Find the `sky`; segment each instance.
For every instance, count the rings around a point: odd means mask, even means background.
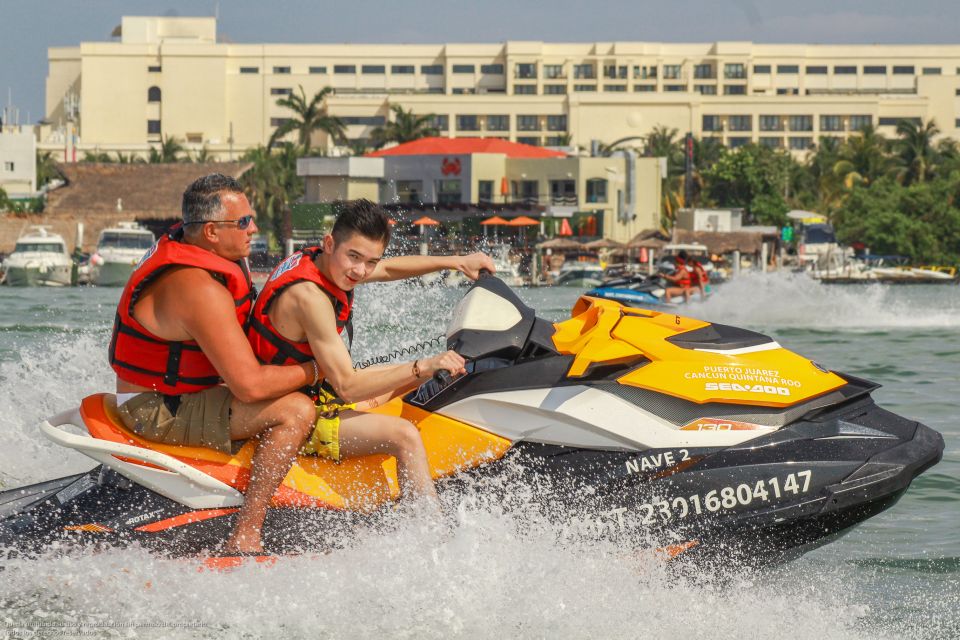
[[[20,123],[35,122],[43,117],[48,46],[75,46],[84,41],[107,41],[123,15],[219,16],[218,38],[239,43],[427,43],[529,40],[564,42],[658,41],[673,42],[711,42],[719,40],[747,40],[760,43],[960,44],[960,3],[956,0],[625,0],[487,0],[483,2],[420,0],[70,0],[0,0],[0,102],[6,107],[9,97],[20,112]]]

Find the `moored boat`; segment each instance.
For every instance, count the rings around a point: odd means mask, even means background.
[[[12,286],[70,286],[71,282],[73,262],[67,250],[66,244],[61,236],[50,231],[48,226],[34,224],[17,240],[14,251],[4,260],[3,266],[4,276],[3,283]]]

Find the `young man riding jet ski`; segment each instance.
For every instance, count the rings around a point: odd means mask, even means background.
[[[387,213],[369,200],[351,201],[339,215],[331,233],[324,238],[322,246],[306,248],[286,259],[274,270],[254,306],[248,336],[259,361],[272,364],[316,363],[324,382],[305,391],[333,414],[320,416],[304,451],[335,460],[384,453],[396,457],[402,492],[438,501],[420,432],[411,422],[395,416],[336,409],[356,406],[359,400],[362,408],[370,408],[409,391],[438,371],[446,370],[455,375],[465,373],[464,359],[452,350],[430,358],[354,371],[351,357],[340,336],[345,327],[350,335],[354,287],[365,282],[398,280],[444,269],[456,269],[475,281],[482,269],[494,270],[493,260],[481,253],[465,256],[435,257],[409,256],[380,260],[391,238]]]
[[[248,491],[224,550],[245,552],[261,550],[260,530],[271,498],[286,474],[314,422],[314,405],[295,389],[318,382],[319,372],[311,362],[288,366],[260,365],[243,333],[255,294],[244,261],[250,251],[251,238],[256,232],[255,215],[237,180],[218,173],[198,178],[184,193],[182,204],[183,223],[161,239],[141,260],[121,295],[108,356],[117,377],[117,406],[125,427],[146,439],[167,444],[209,447],[230,454],[232,441],[259,437]]]

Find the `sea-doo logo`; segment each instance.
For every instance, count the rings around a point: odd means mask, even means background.
[[[269,279],[271,281],[275,280],[288,271],[296,267],[299,263],[302,256],[302,252],[296,252],[286,259],[274,270]]]
[[[791,394],[789,389],[785,387],[758,384],[756,385],[743,385],[736,383],[721,383],[709,382],[705,384],[705,391],[731,391],[753,393],[759,393],[773,395],[790,396]]]

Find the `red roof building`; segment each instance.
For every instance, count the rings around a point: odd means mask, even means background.
[[[443,155],[502,154],[509,158],[564,158],[568,155],[562,152],[535,146],[512,142],[495,138],[462,138],[427,137],[369,153],[365,157],[405,156],[416,155]]]

